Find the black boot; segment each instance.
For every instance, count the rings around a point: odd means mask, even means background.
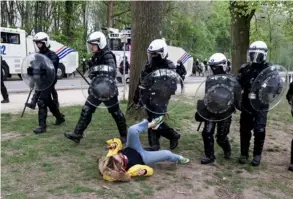
[[[40,126],[36,128],[33,132],[36,134],[41,134],[46,132],[46,127],[45,127]]]
[[[266,133],[264,129],[259,130],[261,131],[255,130],[254,133],[254,144],[253,157],[253,161],[251,163],[252,166],[259,166],[261,160],[261,156],[265,139],[265,135]]]
[[[2,100],[1,103],[9,103],[9,98],[6,98]]]
[[[36,91],[33,95],[30,103],[25,103],[25,106],[33,110],[36,108],[37,100],[38,102],[39,93],[37,92]]]
[[[177,148],[178,144],[178,140],[180,139],[181,135],[173,129],[171,130],[172,134],[171,132],[170,146],[170,149],[173,150],[176,148]]]
[[[127,139],[127,129],[126,120],[124,116],[124,115],[121,110],[117,110],[119,111],[113,112],[111,113],[113,118],[114,118],[115,121],[120,135],[120,138],[123,144],[126,143]]]
[[[64,133],[64,136],[69,139],[77,143],[80,143],[80,141],[83,137],[83,133],[85,129],[86,129],[88,125],[91,121],[92,115],[95,110],[95,109],[87,105],[85,105],[82,110],[79,120],[75,128],[74,132],[70,133]]]
[[[56,118],[55,125],[60,125],[65,122],[65,116],[61,113],[60,112],[60,111],[55,102],[51,101],[49,105],[49,108],[55,118]]]
[[[148,129],[148,143],[149,141],[150,148],[145,148],[145,150],[152,151],[158,151],[160,148],[160,141],[159,143],[160,136],[158,132],[157,131],[157,130]]]
[[[216,138],[217,136],[217,142],[219,146],[223,149],[224,153],[224,158],[226,159],[230,159],[231,157],[231,147],[228,136],[230,130],[231,120],[232,118],[230,117],[226,119],[217,123],[217,133]]]
[[[52,90],[52,95],[53,101],[58,108],[59,108],[58,94],[55,88]]]
[[[240,139],[241,151],[241,155],[239,159],[239,163],[242,164],[246,164],[248,162],[249,154],[249,150],[251,135],[252,135],[250,130],[240,130]]]
[[[62,114],[61,114],[57,117],[56,118],[55,125],[60,125],[65,122],[65,116]]]
[[[46,124],[47,112],[47,107],[44,102],[43,100],[39,100],[38,105],[39,108],[38,115],[39,126],[33,131],[35,134],[40,134],[46,132],[46,126],[47,128]]]
[[[231,145],[228,139],[227,139],[225,143],[222,145],[220,145],[222,148],[224,152],[224,158],[228,160],[231,158]]]
[[[164,137],[168,139],[170,142],[170,149],[173,150],[176,148],[177,148],[178,144],[178,140],[180,139],[181,135],[172,128],[170,128],[164,121],[157,130],[156,130],[159,135]]]
[[[214,150],[214,140],[212,132],[206,132],[204,128],[204,130],[202,134],[204,146],[205,155],[206,156],[201,159],[201,164],[209,164],[214,162],[215,161]]]

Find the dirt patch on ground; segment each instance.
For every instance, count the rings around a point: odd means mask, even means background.
[[[28,135],[13,132],[9,132],[7,133],[1,132],[1,140],[5,141],[6,140],[14,139],[26,136]]]

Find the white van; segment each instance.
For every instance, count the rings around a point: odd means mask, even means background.
[[[108,28],[108,43],[111,50],[114,54],[115,54],[118,68],[123,60],[124,53],[123,48],[122,39],[123,35],[127,35],[127,40],[125,56],[127,57],[131,68],[130,58],[131,42],[131,30],[129,29],[120,31],[117,29],[112,28]],[[192,73],[193,61],[193,57],[189,54],[182,48],[173,46],[168,46],[168,59],[170,59],[176,66],[179,59],[182,62],[185,67],[187,72],[186,77],[190,76]],[[123,75],[117,69],[117,81],[121,83],[123,79]],[[129,82],[129,77],[130,73],[126,74],[126,82]]]
[[[10,77],[15,74],[21,76],[21,68],[22,60],[29,54],[35,52],[35,46],[33,42],[33,36],[27,36],[27,33],[23,30],[19,29],[7,28],[1,27],[1,47],[0,45],[2,59],[4,63],[0,65],[3,72],[4,78]],[[73,73],[78,67],[78,52],[54,40],[50,40],[50,46],[51,46],[50,50],[54,51],[58,56],[60,60],[59,66],[57,74],[59,79],[65,77],[69,74]]]

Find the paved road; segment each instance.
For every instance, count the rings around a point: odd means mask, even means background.
[[[87,96],[87,91],[84,92],[80,89],[69,89],[65,90],[59,90],[58,93],[60,105],[62,107],[66,106],[79,105],[83,105]],[[9,97],[10,99],[10,103],[6,104],[1,104],[1,113],[6,113],[10,112],[12,113],[21,112],[23,108],[25,102],[27,98],[28,92],[23,92],[19,93],[10,93]],[[184,95],[188,97],[194,97],[196,91],[200,83],[199,83],[193,82],[195,83],[189,83],[185,85],[185,91]],[[119,90],[119,99],[123,99],[123,87],[122,85],[118,88]],[[128,87],[127,85],[125,94],[126,100],[128,96]],[[67,82],[69,81],[63,80],[62,80],[58,82],[63,82],[63,81]],[[80,80],[73,80],[77,82]],[[27,111],[32,111],[28,109],[27,109]],[[68,83],[67,85],[72,85]],[[12,82],[8,82],[6,83],[10,83]]]
[[[63,79],[58,81],[56,87],[57,90],[68,90],[79,89],[81,88],[81,84],[86,87],[87,87],[86,82],[80,77],[74,77],[76,78],[71,78]],[[18,80],[15,79],[11,80],[5,81],[5,84],[8,90],[8,93],[26,93],[29,91],[29,87],[21,80]],[[187,77],[184,82],[186,84],[200,83],[205,80],[205,77]],[[118,84],[119,87],[123,86],[123,84]]]

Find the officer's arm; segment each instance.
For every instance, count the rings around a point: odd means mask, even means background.
[[[56,71],[58,69],[59,63],[59,58],[56,53],[52,52],[51,57],[50,57]]]
[[[292,101],[293,93],[293,82],[291,82],[290,85],[290,87],[286,95],[286,99],[288,100],[289,101],[287,102]]]
[[[139,103],[140,95],[140,90],[139,86],[141,85],[142,81],[146,76],[152,72],[152,70],[150,65],[147,61],[145,68],[141,73],[141,75],[136,89],[135,92],[133,99],[134,103],[138,104]]]
[[[168,69],[172,70],[176,72],[176,67],[174,63],[170,60],[167,60],[168,64]]]
[[[107,65],[112,66],[116,68],[116,66],[114,58],[112,54],[110,53],[106,53],[104,57],[104,61],[105,65]]]
[[[244,69],[240,68],[236,77],[236,79],[239,83],[241,86],[242,88],[243,86],[243,80],[244,82],[243,77],[243,70]]]

